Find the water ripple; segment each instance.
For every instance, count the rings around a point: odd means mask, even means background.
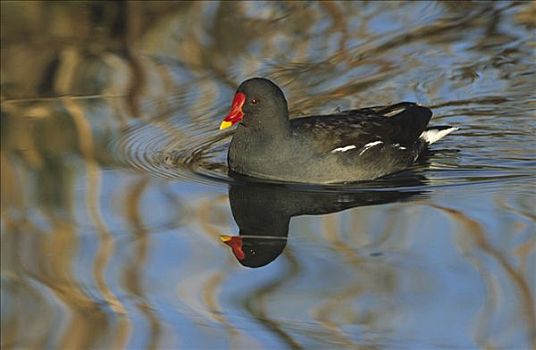
[[[526,177],[534,177],[534,165],[534,159],[516,157],[500,160],[489,161],[471,153],[483,147],[483,141],[475,140],[471,131],[464,131],[457,135],[452,136],[458,140],[448,140],[449,145],[442,149],[437,149],[435,145],[425,164],[416,165],[410,171],[380,179],[356,183],[320,185],[306,184],[293,184],[242,177],[229,177],[226,162],[226,153],[232,131],[220,132],[212,130],[201,130],[192,124],[180,127],[158,123],[147,123],[130,127],[122,132],[110,142],[110,148],[116,160],[125,167],[138,170],[158,178],[195,181],[207,185],[217,185],[239,183],[244,181],[267,183],[292,187],[294,189],[309,191],[340,191],[344,192],[393,190],[412,191],[450,186],[464,186],[480,183],[513,180]],[[424,177],[426,181],[415,184],[411,180],[415,175]]]

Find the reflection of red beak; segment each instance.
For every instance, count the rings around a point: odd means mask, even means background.
[[[227,128],[239,122],[243,118],[243,114],[242,107],[244,104],[246,99],[246,95],[241,92],[237,92],[235,95],[232,103],[231,110],[227,116],[224,119],[220,125],[220,130]]]
[[[242,260],[245,258],[245,254],[242,249],[242,238],[238,236],[233,236],[221,235],[220,237],[221,241],[230,246],[234,254],[238,260]]]

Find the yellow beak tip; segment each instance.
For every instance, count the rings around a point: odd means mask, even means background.
[[[222,242],[226,242],[230,240],[231,240],[231,236],[225,235],[220,235],[220,239]]]
[[[220,125],[219,129],[222,130],[227,128],[233,125],[232,124],[232,123],[227,121],[223,121]]]

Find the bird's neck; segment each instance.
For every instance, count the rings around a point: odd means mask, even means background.
[[[266,137],[275,140],[280,141],[290,136],[290,122],[287,115],[274,118],[254,119],[243,126],[247,129],[247,132],[256,137]]]
[[[236,136],[244,142],[250,145],[254,145],[254,144],[267,146],[284,143],[289,141],[291,136],[290,122],[287,116],[284,118],[269,118],[262,120],[257,120],[249,121],[243,125],[239,125],[236,132]]]

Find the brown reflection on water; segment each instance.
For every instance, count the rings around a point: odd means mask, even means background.
[[[341,318],[350,319],[355,323],[356,316],[351,309],[347,307],[349,301],[360,296],[364,289],[362,285],[354,282],[344,286],[334,294],[331,295],[312,311],[313,316],[325,330],[325,337],[329,337],[334,344],[340,344],[346,348],[355,349],[361,348],[362,345],[355,342],[346,335],[338,323],[334,318]],[[324,236],[334,250],[348,265],[358,269],[362,267],[363,258],[349,245],[340,237],[337,220],[340,216],[329,215],[323,219],[323,232]],[[363,223],[359,221],[359,224],[353,227],[358,230],[362,227]],[[362,232],[357,232],[357,236],[362,238]]]
[[[87,183],[85,187],[89,190],[85,193],[86,202],[86,206],[91,222],[95,225],[99,241],[99,245],[97,248],[97,254],[94,260],[93,275],[97,288],[108,305],[118,316],[117,324],[115,328],[115,335],[111,343],[112,347],[117,348],[122,348],[126,346],[130,330],[130,322],[126,316],[126,311],[122,303],[111,291],[108,287],[105,281],[104,275],[111,257],[114,252],[114,241],[102,218],[101,207],[99,201],[102,192],[101,187],[102,180],[100,166],[97,161],[94,154],[95,150],[93,136],[90,124],[86,118],[86,115],[80,106],[73,100],[68,98],[63,100],[64,104],[73,120],[78,133],[79,149],[86,168]],[[79,344],[73,344],[76,348]]]
[[[147,257],[150,241],[150,233],[144,224],[140,209],[141,199],[150,182],[147,177],[143,177],[131,184],[124,197],[125,215],[130,225],[131,232],[133,237],[131,253],[124,271],[123,270],[125,287],[136,299],[136,306],[146,318],[149,323],[147,349],[158,349],[162,331],[160,321],[148,301],[143,283],[142,278],[146,269]]]
[[[28,341],[37,348],[51,340],[45,335],[58,337],[58,344],[64,348],[81,348],[94,347],[114,329],[113,345],[119,347],[124,346],[127,336],[127,320],[120,316],[117,325],[111,323],[109,312],[84,289],[77,275],[73,272],[79,247],[78,228],[74,223],[73,177],[68,165],[61,160],[64,154],[74,150],[83,154],[87,177],[86,210],[96,225],[101,245],[94,262],[93,275],[99,291],[114,312],[124,314],[124,309],[121,303],[106,286],[103,274],[113,248],[112,240],[101,218],[98,200],[100,189],[100,169],[93,156],[94,149],[91,130],[83,112],[72,100],[66,99],[63,103],[69,113],[54,113],[57,109],[38,104],[26,109],[10,104],[2,105],[3,112],[8,111],[13,113],[10,118],[21,115],[10,136],[8,143],[2,143],[2,219],[5,230],[2,234],[3,266],[20,272],[13,282],[21,287],[21,291],[12,295],[22,296],[29,292],[35,294],[32,300],[42,293],[49,295],[50,300],[42,300],[42,306],[51,306],[56,303],[63,304],[70,320],[61,324],[50,323],[47,315],[54,315],[53,310],[34,312],[11,312],[2,327],[3,333],[7,337],[6,346],[20,339],[22,330],[45,327],[49,330],[34,332],[39,336]],[[42,214],[48,228],[42,229],[32,224],[33,199],[42,205],[38,215]],[[29,173],[21,169],[34,171],[40,182],[37,193],[31,192]],[[57,138],[47,139],[41,134],[44,130],[49,132],[61,130]],[[26,218],[12,220],[18,213],[28,213]],[[10,242],[21,245],[17,248],[3,250],[10,246]],[[24,317],[36,314],[34,319],[23,321]],[[60,133],[73,130],[69,137]],[[60,124],[67,127],[56,129]]]
[[[375,323],[381,323],[382,311],[372,312],[368,310],[354,310],[351,306],[353,301],[357,301],[366,298],[366,294],[373,290],[375,294],[392,294],[397,283],[396,278],[390,270],[381,266],[375,267],[370,264],[370,256],[364,256],[355,249],[356,246],[365,246],[371,244],[371,238],[368,233],[369,228],[368,217],[355,210],[350,218],[353,235],[350,239],[341,237],[342,228],[341,217],[331,215],[324,218],[323,234],[333,249],[350,269],[357,271],[361,271],[359,280],[353,281],[349,274],[347,283],[341,286],[332,294],[327,297],[316,307],[312,311],[313,316],[325,330],[321,337],[329,338],[333,344],[353,349],[377,349],[376,345],[369,343],[357,342],[350,338],[350,334],[342,329],[342,326],[349,324],[358,325],[364,329],[373,331]],[[393,228],[396,223],[396,207],[389,210],[388,220],[382,234],[378,236],[380,240],[385,240],[397,232]],[[369,279],[368,283],[363,283],[362,278]],[[400,236],[397,240],[404,240]]]
[[[494,309],[497,309],[498,300],[501,293],[499,283],[495,280],[496,274],[485,271],[484,265],[479,260],[478,251],[483,252],[493,258],[502,268],[515,289],[519,297],[519,313],[524,319],[524,324],[528,336],[532,343],[532,347],[536,349],[536,321],[534,296],[529,283],[531,277],[526,278],[522,271],[527,271],[527,267],[522,265],[518,268],[514,267],[512,263],[505,255],[491,244],[488,239],[485,231],[480,224],[463,213],[455,209],[432,205],[435,208],[450,216],[463,229],[456,232],[455,238],[460,250],[464,253],[469,260],[474,263],[478,270],[483,271],[479,274],[486,279],[488,288],[486,296],[486,304],[483,308],[477,325],[475,337],[479,344],[485,347],[493,346],[493,335],[489,333],[489,328],[486,324],[491,318]],[[467,239],[466,235],[470,235],[471,240]]]
[[[518,247],[514,249],[514,254],[518,256],[519,262],[519,273],[522,275],[533,276],[533,279],[536,279],[536,266],[533,265],[528,261],[530,254],[536,252],[536,240],[530,240],[530,239],[521,243]],[[505,212],[523,216],[532,222],[536,222],[536,211],[530,211],[530,208],[522,208],[516,209],[509,204],[502,197],[496,197],[497,206]],[[529,229],[527,224],[519,222],[514,228],[513,234],[517,235],[524,230]],[[529,287],[532,283],[536,285],[536,281],[532,282],[529,276]],[[535,314],[536,312],[536,305],[535,307]]]
[[[27,274],[48,288],[57,299],[65,305],[70,314],[69,323],[65,325],[59,343],[61,348],[85,348],[95,346],[98,341],[110,331],[109,317],[106,311],[92,298],[84,292],[73,272],[73,265],[78,247],[78,238],[76,234],[76,228],[64,221],[54,217],[49,217],[51,228],[50,232],[40,232],[39,230],[22,232],[17,233],[21,235],[33,235],[37,243],[35,249],[32,253],[34,257],[34,265],[22,264]]]
[[[208,277],[201,286],[202,290],[202,298],[207,307],[211,317],[221,324],[228,336],[231,347],[233,347],[241,337],[246,337],[245,333],[235,327],[226,319],[224,311],[218,300],[224,282],[237,267],[232,264],[226,263],[219,269]],[[223,213],[218,208],[219,205],[228,203],[228,196],[223,195],[213,198],[201,201],[195,212],[199,222],[203,229],[202,232],[215,242],[219,242],[219,236],[223,233],[218,230],[218,226],[212,223],[221,223],[224,219]],[[230,261],[231,257],[226,260]]]
[[[338,225],[336,221],[338,217],[332,216],[327,216],[324,221],[324,229],[323,231],[327,241],[332,245],[333,249],[345,259],[349,263],[353,265],[359,265],[363,260],[361,256],[341,237],[339,235]],[[356,228],[363,227],[363,223],[361,221]],[[363,235],[358,232],[358,237]]]
[[[421,90],[441,116],[462,117],[475,125],[480,117],[528,113],[526,97],[535,86],[531,78],[516,78],[515,74],[531,72],[522,61],[524,45],[507,46],[518,39],[515,30],[504,28],[513,23],[535,29],[536,4],[512,3],[499,7],[485,2],[442,2],[429,5],[442,11],[439,19],[421,24],[407,23],[407,30],[379,34],[370,23],[392,6],[387,2],[372,3],[342,2],[268,2],[263,13],[251,14],[260,5],[256,2],[3,2],[1,23],[2,103],[1,195],[2,241],[2,292],[10,296],[2,312],[2,348],[125,348],[132,337],[138,311],[148,324],[147,348],[162,348],[168,328],[151,302],[152,290],[144,285],[153,233],[141,208],[153,183],[145,173],[129,183],[126,191],[107,196],[105,172],[122,173],[106,145],[107,132],[128,126],[133,120],[151,122],[162,138],[170,138],[177,147],[187,145],[191,135],[202,137],[206,130],[217,129],[216,115],[225,109],[238,82],[250,75],[268,75],[284,86],[292,112],[306,113],[336,102],[351,106],[395,102],[403,90]],[[433,205],[461,228],[455,234],[457,248],[466,255],[488,287],[481,310],[475,317],[474,339],[481,347],[495,347],[490,323],[501,303],[501,285],[496,272],[477,253],[482,252],[496,261],[519,297],[519,310],[532,345],[536,349],[536,329],[532,256],[536,249],[536,239],[526,239],[509,252],[493,245],[483,225],[459,209]],[[367,345],[355,340],[342,327],[349,322],[373,331],[385,309],[361,315],[346,306],[375,288],[381,293],[391,293],[397,281],[390,270],[382,271],[386,285],[375,286],[372,277],[363,284],[352,282],[332,288],[311,311],[314,324],[307,332],[348,348],[360,348]],[[282,274],[263,283],[243,300],[244,311],[290,349],[305,348],[292,328],[280,319],[270,303],[305,272],[293,249],[286,250],[282,262],[286,265]],[[245,342],[263,345],[231,321],[234,311],[219,301],[231,276],[239,269],[230,254],[215,255],[211,272],[192,289],[200,291],[204,315],[227,332],[231,348]],[[325,216],[321,233],[326,252],[341,260],[338,268],[352,268],[377,277],[367,266],[368,258],[355,248],[370,244],[367,232],[356,232],[352,238],[344,237],[340,215]],[[228,197],[206,194],[204,198],[189,202],[196,234],[216,242],[228,225],[229,212],[218,208]],[[352,228],[384,227],[374,238],[376,244],[387,242],[406,222],[396,208],[376,208],[386,219],[379,223],[357,211],[351,215]],[[120,262],[121,285],[117,291],[109,281],[112,261],[121,253],[115,235],[124,227],[110,227],[109,214],[129,227],[128,257]],[[492,67],[505,86],[472,96],[463,89],[481,80]],[[507,202],[498,200],[495,207],[536,221],[533,210],[514,208]],[[85,240],[94,233],[94,252],[88,265],[80,267]],[[456,56],[455,43],[469,44],[482,60]],[[462,62],[436,63],[424,54],[440,50]],[[488,137],[499,138],[516,134],[482,122]],[[123,211],[117,214],[106,212],[101,199],[121,202]],[[211,165],[200,151],[189,156],[192,163]],[[511,108],[520,95],[523,109]],[[511,19],[507,9],[521,7]],[[479,136],[478,132],[469,128],[465,136]],[[469,139],[460,137],[459,148]],[[399,244],[404,247],[406,237],[401,236]],[[349,81],[335,82],[351,74]],[[429,72],[418,70],[429,64]]]
[[[287,331],[284,325],[281,321],[273,319],[269,316],[269,312],[266,300],[278,290],[283,288],[285,284],[289,283],[299,275],[300,271],[300,267],[297,260],[288,249],[284,253],[287,265],[285,271],[272,281],[265,283],[260,286],[244,300],[244,307],[252,316],[256,320],[277,337],[291,349],[304,349],[297,339],[295,339],[291,332]]]
[[[90,124],[87,120],[83,111],[79,105],[71,99],[64,99],[64,104],[72,117],[78,133],[79,147],[86,168],[87,182],[86,187],[88,190],[85,195],[86,197],[86,208],[92,221],[96,227],[100,245],[97,250],[97,255],[95,258],[93,274],[96,284],[109,306],[116,312],[125,315],[126,312],[122,304],[112,292],[108,288],[104,279],[104,274],[111,256],[114,252],[114,241],[102,218],[101,207],[99,202],[100,194],[102,193],[101,186],[102,179],[100,166],[95,158],[94,152],[93,137]],[[117,345],[125,345],[128,325],[126,318],[121,318],[120,328]]]

